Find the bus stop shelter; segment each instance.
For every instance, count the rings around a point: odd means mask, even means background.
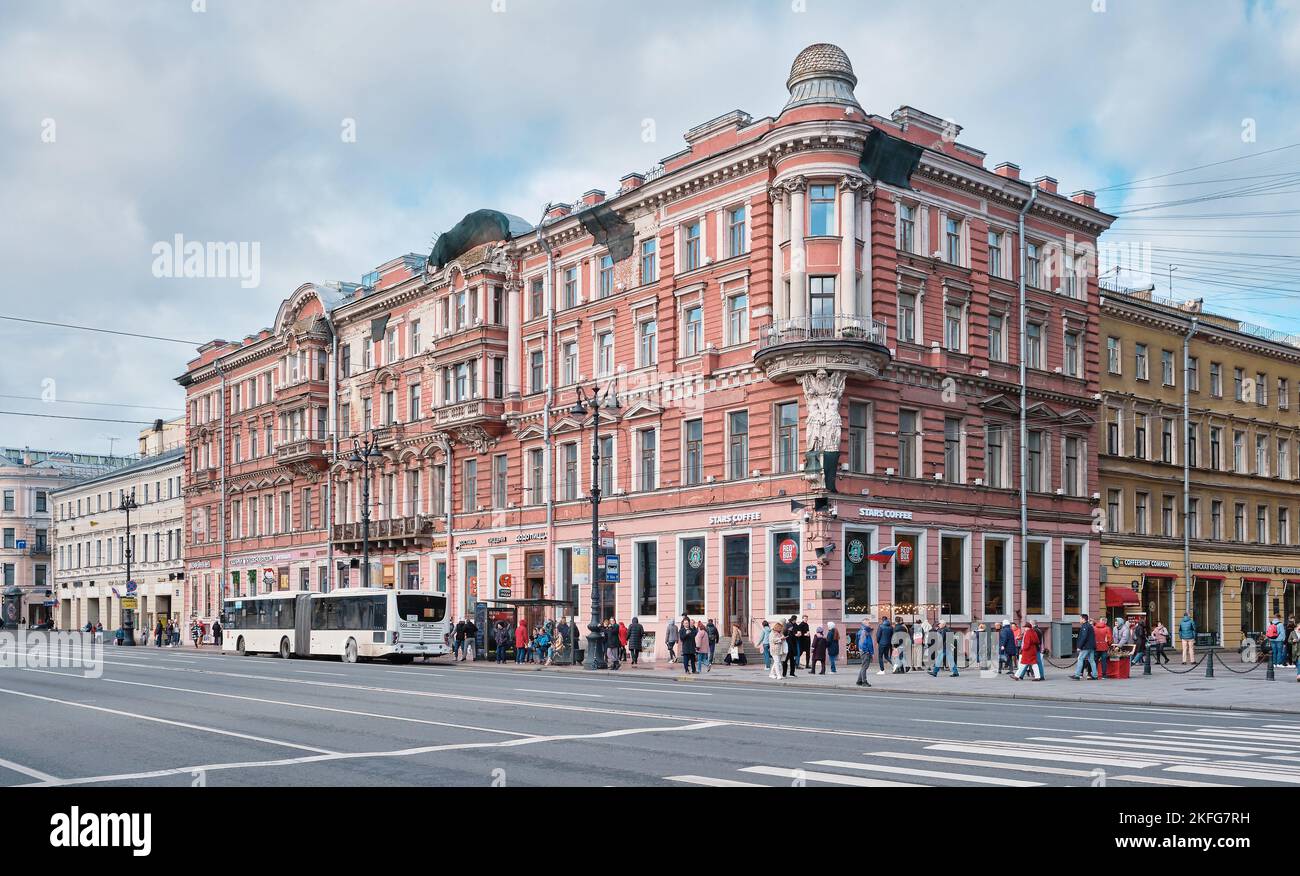
[[[504,621],[511,632],[508,653],[514,654],[514,632],[518,625],[520,609],[524,610],[529,628],[546,620],[547,609],[553,609],[550,613],[558,626],[559,618],[571,616],[574,609],[573,603],[565,600],[538,598],[516,598],[480,601],[475,604],[475,623],[477,627],[476,657],[483,659],[494,649],[494,643],[490,637],[498,622]],[[572,645],[574,637],[571,632],[569,645],[562,650],[557,648],[553,661],[557,664],[568,664],[576,662]]]

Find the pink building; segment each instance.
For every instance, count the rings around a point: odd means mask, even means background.
[[[1052,178],[1023,182],[1014,164],[985,169],[984,154],[955,140],[959,128],[907,106],[884,118],[862,110],[850,61],[837,47],[816,44],[795,59],[782,112],[759,120],[737,110],[687,131],[685,148],[648,174],[627,174],[612,197],[593,189],[574,204],[549,204],[539,230],[503,213],[468,221],[443,237],[429,259],[409,254],[384,264],[327,311],[317,288],[305,285],[283,304],[274,328],[237,345],[210,343],[182,380],[189,387],[193,463],[208,479],[191,478],[192,531],[205,533],[188,556],[237,589],[261,566],[284,587],[319,586],[323,570],[360,555],[362,474],[348,459],[354,437],[374,435],[381,449],[371,476],[371,583],[445,591],[456,617],[498,598],[562,600],[588,619],[593,437],[589,415],[573,410],[578,387],[611,389],[619,405],[600,413],[601,520],[622,572],[601,596],[601,614],[640,619],[655,634],[685,612],[755,636],[762,619],[799,615],[850,623],[885,613],[948,619],[960,627],[1010,615],[1070,621],[1097,607],[1096,448],[1092,438],[1098,403],[1096,237],[1110,222],[1086,191],[1063,197]],[[220,469],[217,444],[223,409],[230,447],[245,460]],[[274,437],[276,454],[247,454],[249,429]],[[249,531],[250,497],[272,516]],[[1019,474],[1022,445],[1025,471],[1024,538]],[[889,546],[899,553],[886,564],[868,558]]]

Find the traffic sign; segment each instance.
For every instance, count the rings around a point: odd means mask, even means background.
[[[16,542],[16,550],[25,550],[27,546],[27,543],[25,539],[17,539]]]
[[[621,568],[619,555],[613,554],[605,556],[605,581],[609,583],[620,583],[620,570]]]
[[[137,589],[137,583],[133,580],[127,582],[126,589],[128,594],[134,594]]]
[[[137,601],[135,596],[128,596],[126,597],[122,597],[121,602],[121,608],[125,610],[135,610],[137,606]]]
[[[817,565],[807,565],[805,568],[805,576],[806,580],[817,580]]]

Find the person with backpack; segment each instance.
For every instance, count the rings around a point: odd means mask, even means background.
[[[877,675],[885,675],[885,663],[892,663],[892,656],[894,627],[887,615],[881,618],[876,635],[878,668]]]
[[[706,626],[706,631],[708,635],[708,656],[711,664],[715,659],[715,654],[716,646],[720,638],[720,634],[713,620],[709,619]]]
[[[868,623],[864,621],[857,632],[857,646],[861,656],[861,665],[856,684],[860,686],[871,686],[867,680],[867,676],[873,662],[874,642],[874,635]],[[888,620],[882,620],[882,627]],[[883,661],[881,671],[883,675]]]
[[[1283,661],[1283,648],[1284,642],[1281,631],[1282,626],[1280,619],[1275,617],[1267,626],[1265,632],[1265,637],[1270,645],[1272,661],[1273,665],[1281,665]]]
[[[1195,663],[1195,643],[1197,632],[1195,622],[1189,613],[1185,611],[1179,624],[1178,630],[1182,654],[1181,664]]]

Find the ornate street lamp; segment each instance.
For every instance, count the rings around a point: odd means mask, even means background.
[[[604,567],[598,563],[600,540],[599,506],[601,501],[600,476],[600,412],[603,407],[617,412],[619,405],[612,383],[603,391],[594,383],[590,391],[585,391],[580,385],[577,389],[577,397],[571,412],[576,417],[582,418],[590,411],[592,418],[592,482],[590,492],[590,499],[592,507],[592,528],[590,562],[591,595],[585,668],[591,670],[606,668],[604,653],[603,637],[600,631],[600,589],[604,582]]]
[[[132,544],[131,522],[130,513],[139,507],[135,499],[135,493],[134,488],[129,495],[124,495],[117,509],[126,513],[125,557],[126,567],[126,584],[127,596],[139,599],[135,594],[132,584],[131,568],[133,555]],[[123,611],[123,645],[136,645],[134,636],[135,618],[135,609],[128,609]]]
[[[363,553],[362,568],[362,587],[370,587],[369,538],[370,512],[370,478],[375,459],[382,456],[375,436],[372,431],[363,443],[359,438],[353,438],[353,452],[348,460],[354,470],[360,469],[363,473],[362,514]]]

